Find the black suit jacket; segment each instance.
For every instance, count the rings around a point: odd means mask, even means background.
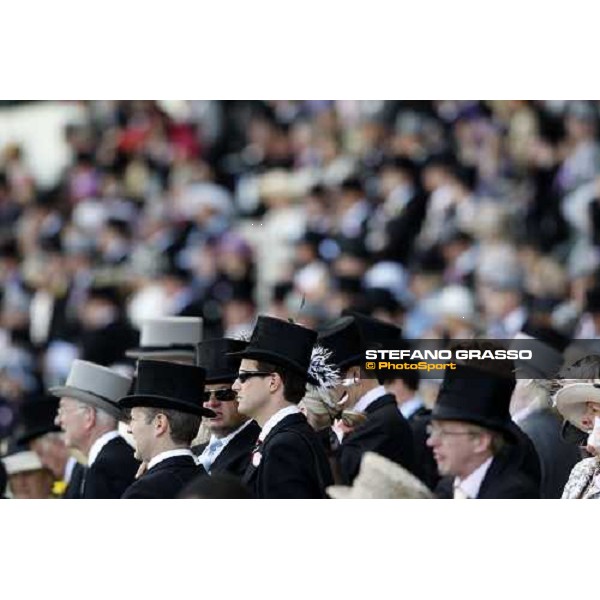
[[[514,446],[506,446],[493,460],[491,465],[485,476],[476,499],[540,499],[540,490],[539,485],[527,472],[523,470],[520,457],[516,456],[515,452],[521,452]],[[453,498],[453,477],[446,477],[441,480],[436,489],[436,495],[441,498]]]
[[[356,428],[353,432],[344,437],[338,451],[338,461],[342,483],[350,486],[358,473],[363,454],[368,451],[377,453],[401,465],[405,468],[414,473],[415,469],[413,438],[410,426],[405,418],[399,412],[394,396],[390,394],[385,394],[369,405],[366,410],[367,420]]]
[[[121,437],[117,437],[106,444],[98,455],[92,466],[86,468],[83,479],[81,497],[85,499],[118,499],[134,480],[140,464],[134,457],[134,452],[130,445]]]
[[[203,467],[197,465],[193,457],[189,456],[175,456],[163,460],[147,471],[137,480],[128,487],[122,497],[124,499],[171,499],[176,498],[186,484],[194,478],[206,473]]]
[[[256,498],[287,498],[310,499],[326,498],[325,488],[333,483],[332,473],[322,444],[314,430],[310,426],[303,414],[292,414],[281,420],[269,433],[258,450],[262,458],[257,466],[250,464],[243,478],[243,482]]]
[[[219,454],[210,467],[210,474],[214,473],[227,472],[240,478],[243,477],[250,463],[252,451],[256,443],[261,430],[259,425],[255,421],[251,421],[243,430],[236,435],[231,440]],[[200,456],[208,444],[203,444],[191,448],[195,455]]]
[[[63,493],[62,499],[77,499],[81,498],[83,478],[87,468],[77,461],[73,468],[70,479],[64,494]]]

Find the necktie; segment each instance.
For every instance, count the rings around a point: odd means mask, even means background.
[[[199,461],[204,467],[207,472],[209,472],[213,462],[216,457],[217,453],[223,445],[222,439],[216,438],[208,444],[205,452],[201,455]]]

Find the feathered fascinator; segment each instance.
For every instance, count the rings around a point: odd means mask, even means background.
[[[329,360],[333,352],[318,344],[314,346],[311,357],[311,360],[308,372],[309,378],[313,384],[326,389],[331,389],[337,386],[341,380],[341,375],[339,369]]]

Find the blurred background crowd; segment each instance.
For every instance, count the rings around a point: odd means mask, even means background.
[[[205,339],[250,332],[258,312],[294,319],[315,329],[348,307],[401,326],[406,338],[491,336],[511,339],[527,321],[550,327],[567,338],[595,339],[600,331],[600,294],[596,288],[600,254],[600,102],[574,101],[90,101],[0,106],[0,440],[9,436],[18,418],[19,404],[65,379],[74,358],[126,368],[125,350],[136,345],[140,323],[147,317],[174,315],[203,317]],[[18,111],[38,111],[39,104],[68,112],[47,131],[40,125],[24,143],[11,125]],[[58,141],[47,151],[53,168],[34,167],[32,157],[37,147],[47,145],[51,135]]]

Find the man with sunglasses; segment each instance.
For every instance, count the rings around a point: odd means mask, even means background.
[[[312,351],[317,335],[315,331],[287,321],[260,315],[247,348],[236,355],[241,361],[238,376],[232,388],[238,393],[239,411],[255,420],[262,429],[252,456],[251,463],[244,476],[243,481],[256,498],[326,498],[325,490],[333,481],[330,466],[321,441],[297,406],[305,394]]]
[[[255,421],[238,412],[237,392],[231,388],[237,377],[241,359],[229,355],[229,353],[241,352],[248,346],[247,342],[225,338],[203,341],[198,347],[198,364],[206,370],[206,381],[204,395],[204,406],[212,411],[216,415],[206,422],[212,434],[208,443],[193,447],[192,451],[199,456],[199,461],[209,474],[226,472],[242,478],[250,462],[252,452],[260,432],[260,427]]]
[[[428,446],[432,448],[439,472],[443,477],[435,490],[438,497],[459,499],[540,498],[539,484],[525,466],[522,446],[519,441],[522,434],[510,418],[509,403],[515,384],[514,375],[487,372],[472,366],[458,365],[456,370],[446,370],[444,380],[432,413],[432,422],[428,430]]]

